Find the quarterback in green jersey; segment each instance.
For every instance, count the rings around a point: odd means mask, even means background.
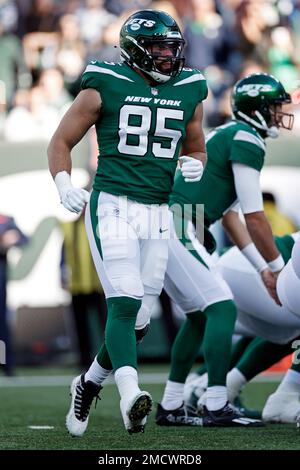
[[[278,127],[292,128],[293,116],[283,113],[282,104],[290,102],[290,98],[279,81],[267,74],[254,74],[241,80],[235,85],[232,96],[232,108],[235,119],[211,132],[207,138],[207,149],[208,161],[201,181],[188,187],[177,173],[169,206],[174,213],[174,224],[179,236],[169,240],[169,257],[164,286],[167,293],[187,316],[176,338],[172,350],[171,371],[161,403],[158,407],[156,422],[160,425],[196,425],[194,421],[188,418],[188,410],[182,405],[184,382],[202,343],[208,374],[208,385],[205,405],[203,409],[203,426],[250,426],[260,424],[248,420],[240,419],[227,402],[226,377],[230,361],[232,335],[236,318],[236,310],[229,287],[216,270],[210,253],[214,252],[215,244],[209,229],[210,224],[220,219],[233,240],[261,275],[262,280],[273,298],[278,302],[275,288],[277,275],[284,265],[284,261],[273,240],[272,231],[264,213],[259,178],[265,155],[265,137],[278,135]],[[204,203],[204,238],[199,241],[199,223],[196,204]],[[244,215],[247,230],[239,218],[237,203]],[[194,204],[191,213],[185,211],[186,205]]]
[[[147,416],[151,409],[152,401],[150,394],[139,389],[137,371],[136,342],[146,331],[152,305],[162,289],[168,254],[168,238],[169,230],[168,199],[172,188],[175,170],[179,157],[182,174],[187,184],[193,184],[201,178],[206,157],[204,135],[202,129],[202,101],[207,97],[207,87],[205,79],[199,70],[184,68],[183,46],[184,40],[176,22],[167,13],[151,10],[145,10],[134,13],[126,20],[120,32],[121,63],[91,61],[82,76],[82,89],[57,129],[48,148],[49,166],[60,195],[61,202],[68,210],[79,213],[88,202],[86,210],[86,228],[95,265],[107,299],[108,315],[105,333],[105,343],[86,374],[77,377],[72,381],[71,392],[72,400],[66,423],[70,433],[79,436],[86,431],[91,403],[100,391],[102,381],[112,368],[121,399],[120,406],[125,427],[130,433],[143,432]],[[98,166],[91,196],[84,190],[71,186],[71,150],[93,124],[96,128],[99,150]]]

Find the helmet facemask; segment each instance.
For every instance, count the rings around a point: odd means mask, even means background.
[[[184,65],[185,60],[182,54],[185,41],[181,38],[172,39],[166,38],[161,38],[153,39],[141,37],[137,39],[131,37],[127,37],[134,45],[129,56],[123,49],[121,52],[126,61],[129,59],[130,64],[136,67],[154,80],[159,83],[163,83],[167,81],[172,77],[179,75]]]
[[[291,102],[290,95],[286,94],[285,99],[279,100],[265,100],[262,105],[258,109],[253,112],[259,123],[254,125],[260,129],[260,130],[265,131],[266,136],[273,138],[277,138],[279,135],[279,129],[282,128],[289,130],[292,130],[293,125],[294,121],[294,115],[282,111],[282,104],[285,103],[287,104]]]
[[[156,40],[146,41],[140,40],[144,42],[144,46],[147,52],[147,62],[150,61],[150,70],[145,69],[146,73],[150,73],[151,77],[155,79],[156,74],[166,75],[165,82],[171,77],[177,76],[181,71],[184,65],[185,60],[182,56],[182,53],[184,45],[184,39],[171,40],[167,39],[161,40]],[[151,72],[154,72],[154,77]]]
[[[272,124],[278,128],[282,128],[288,130],[292,130],[294,122],[294,115],[290,113],[287,113],[282,110],[282,103],[271,105],[269,109],[270,111],[271,118]],[[289,101],[284,102],[287,103],[291,101]]]
[[[237,111],[236,114],[256,128],[263,132],[267,136],[271,138],[277,138],[279,135],[279,128],[283,128],[287,130],[292,130],[294,121],[294,115],[286,112],[282,111],[282,104],[289,104],[291,101],[290,95],[286,93],[285,99],[281,100],[276,100],[272,101],[266,100],[256,109],[252,111],[253,118],[252,118],[241,111]]]

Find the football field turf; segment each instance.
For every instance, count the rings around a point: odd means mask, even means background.
[[[264,428],[242,429],[215,428],[211,429],[190,427],[159,427],[154,423],[155,407],[151,414],[144,434],[130,435],[124,430],[119,410],[119,399],[117,391],[113,384],[106,385],[101,393],[101,400],[98,404],[96,409],[92,406],[89,426],[85,435],[81,438],[71,437],[67,432],[65,426],[65,417],[69,404],[69,391],[67,385],[53,386],[40,386],[38,381],[35,386],[17,386],[1,387],[0,414],[1,418],[0,423],[1,434],[0,449],[30,449],[34,450],[51,449],[105,450],[121,449],[158,450],[252,449],[274,449],[278,450],[293,449],[299,449],[300,434],[294,425],[268,425]],[[244,395],[245,401],[249,406],[262,408],[268,394],[276,388],[277,383],[271,382],[257,382],[247,386]],[[161,399],[163,388],[163,383],[158,384],[148,383],[143,387],[151,393],[156,403]],[[29,426],[43,426],[54,427],[49,429],[33,429]],[[36,377],[42,381],[44,377]]]

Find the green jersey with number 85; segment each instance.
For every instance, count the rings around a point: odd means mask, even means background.
[[[186,136],[186,125],[193,115],[197,104],[207,97],[207,85],[204,76],[196,69],[183,69],[179,76],[172,78],[166,82],[152,86],[141,76],[125,63],[92,62],[87,66],[82,79],[82,89],[92,88],[98,90],[102,99],[100,118],[96,124],[96,128],[99,150],[98,166],[93,189],[117,195],[122,195],[142,203],[166,204],[172,188],[176,166],[181,146]]]

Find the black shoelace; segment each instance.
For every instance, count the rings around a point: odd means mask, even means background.
[[[96,398],[95,404],[95,408],[96,408],[98,400],[102,400],[98,393],[96,395],[94,390],[90,389],[87,385],[83,386],[81,383],[76,386],[76,394],[74,402],[75,414],[76,418],[81,421],[85,421],[87,419],[93,399]]]

